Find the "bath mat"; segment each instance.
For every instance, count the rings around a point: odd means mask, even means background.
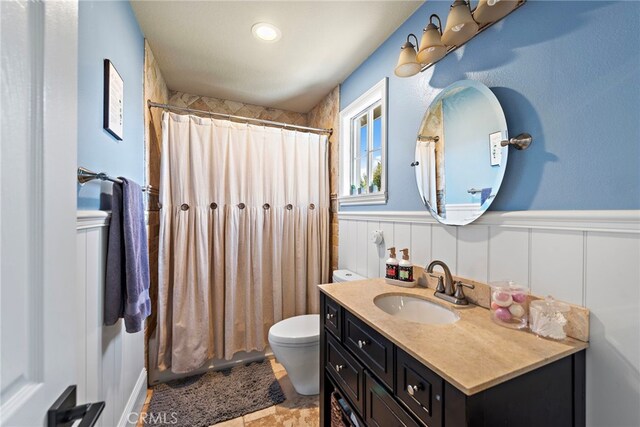
[[[269,361],[265,361],[236,366],[230,369],[207,373],[173,381],[153,387],[153,393],[147,410],[146,425],[168,425],[176,427],[207,427],[219,422],[232,419],[285,401],[285,396],[273,372]]]

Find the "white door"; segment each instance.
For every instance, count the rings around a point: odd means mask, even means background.
[[[75,360],[76,324],[74,301],[76,247],[75,243],[76,191],[75,181],[77,133],[77,39],[78,10],[76,2],[34,2],[13,0],[0,2],[1,30],[0,37],[1,74],[0,113],[1,120],[0,183],[0,386],[0,426],[44,426],[48,409],[63,391],[76,380]]]

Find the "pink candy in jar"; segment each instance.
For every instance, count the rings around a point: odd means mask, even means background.
[[[493,320],[498,324],[512,328],[520,329],[527,326],[528,302],[528,290],[514,282],[508,281],[491,283],[492,288],[490,309]]]

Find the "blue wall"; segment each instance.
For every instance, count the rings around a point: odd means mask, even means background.
[[[504,109],[510,136],[523,132],[532,133],[534,144],[525,152],[510,151],[505,179],[491,210],[535,210],[640,209],[640,59],[639,2],[568,1],[564,2],[532,1],[428,70],[413,77],[401,79],[393,74],[399,51],[409,32],[420,35],[430,13],[437,13],[445,21],[450,1],[428,1],[373,53],[341,86],[341,110],[385,76],[389,76],[388,131],[388,178],[389,200],[387,205],[366,207],[341,207],[341,210],[423,210],[410,164],[413,159],[415,140],[423,115],[430,103],[443,88],[458,80],[470,79],[482,82],[496,94]]]
[[[481,193],[469,194],[467,190],[472,188],[481,189],[494,187],[502,174],[500,165],[491,166],[489,135],[504,128],[504,120],[495,113],[494,104],[487,99],[486,95],[473,88],[469,88],[450,96],[446,97],[442,100],[443,116],[447,119],[443,120],[443,135],[446,147],[444,155],[445,187],[444,197],[445,205],[456,204],[481,203]]]
[[[78,151],[78,164],[98,172],[103,171],[115,176],[124,176],[132,179],[139,183],[144,182],[144,137],[143,90],[144,38],[128,1],[79,1],[79,14]],[[124,80],[124,139],[120,142],[103,129],[103,60],[110,59]],[[78,209],[109,209],[111,184],[94,181],[78,188]]]

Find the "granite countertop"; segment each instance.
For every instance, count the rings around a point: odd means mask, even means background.
[[[589,347],[587,343],[570,338],[561,342],[540,338],[530,332],[510,329],[496,324],[491,319],[489,310],[475,305],[457,306],[435,297],[432,289],[422,287],[404,288],[387,284],[383,278],[321,285],[320,290],[391,341],[467,395],[474,394]],[[399,319],[384,312],[374,304],[374,298],[384,294],[402,294],[415,296],[428,300],[457,312],[460,318],[456,323],[443,325],[430,325]]]

